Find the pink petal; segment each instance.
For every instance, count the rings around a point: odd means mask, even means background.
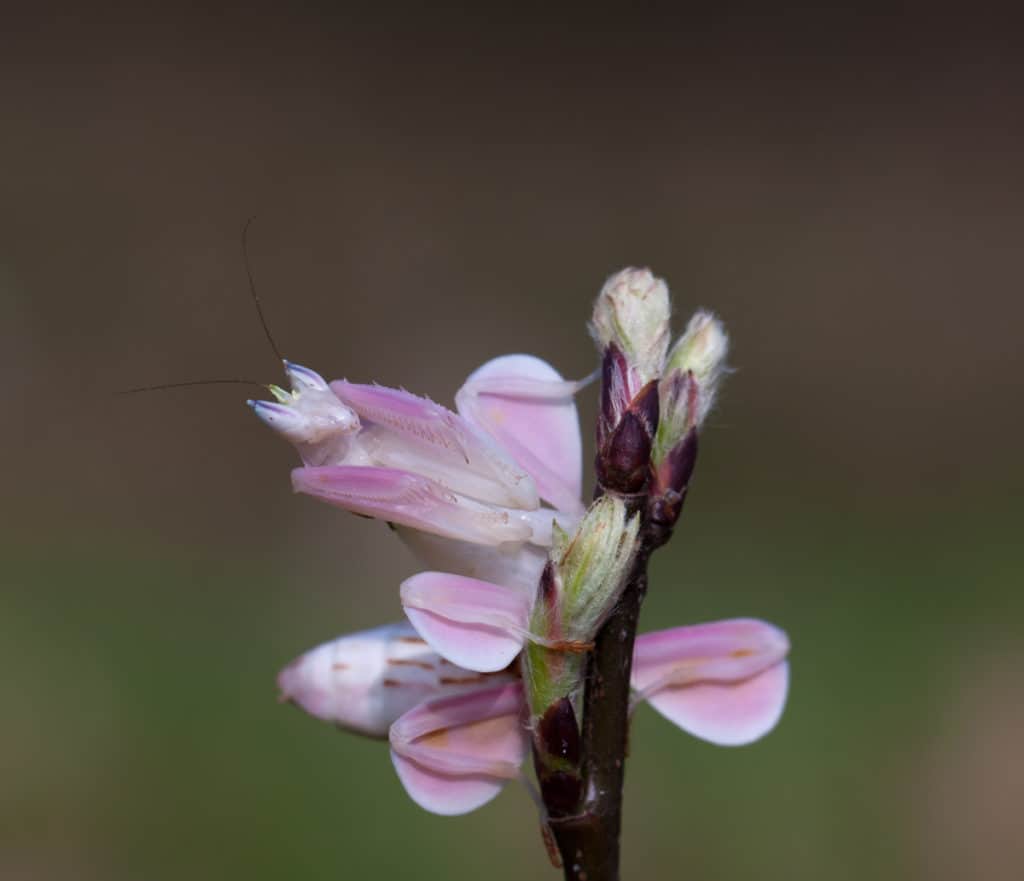
[[[392,469],[355,466],[300,467],[292,471],[292,483],[296,491],[308,494],[354,513],[377,518],[455,539],[494,545],[528,540],[532,535],[532,525],[515,512],[479,503],[453,493],[431,480],[416,474]]]
[[[578,416],[574,396],[581,384],[565,381],[556,370],[544,361],[531,355],[517,354],[502,356],[488,361],[471,375],[456,397],[457,408],[464,417],[485,430],[499,442],[534,479],[541,497],[558,509],[569,512],[582,512],[582,449]]]
[[[337,397],[369,424],[360,440],[374,464],[422,473],[465,495],[490,503],[530,510],[538,507],[537,489],[529,475],[486,434],[455,413],[431,401],[398,389],[336,381],[330,387]]]
[[[755,741],[773,729],[781,717],[788,691],[788,663],[784,661],[751,678],[735,684],[705,683],[679,687],[670,686],[648,697],[648,702],[662,715],[692,735],[720,746],[740,746]]]
[[[735,619],[645,634],[638,637],[634,653],[632,685],[661,714],[691,734],[719,745],[740,745],[756,740],[774,727],[781,715],[788,691],[788,665],[784,660],[789,648],[788,639],[782,631],[767,623],[751,619]]]
[[[513,683],[475,691],[459,696],[426,701],[404,715],[392,726],[390,736],[394,766],[410,797],[423,808],[436,814],[453,815],[469,812],[491,800],[508,780],[517,777],[528,748],[527,730],[523,718],[524,703],[521,683]]]
[[[425,572],[412,577],[401,585],[401,601],[411,623],[432,648],[449,661],[462,667],[481,672],[495,672],[505,669],[521,651],[531,606],[528,596],[522,591],[462,576],[436,572]]]

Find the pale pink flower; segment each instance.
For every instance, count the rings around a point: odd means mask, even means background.
[[[393,763],[410,797],[427,810],[446,815],[469,812],[491,800],[510,779],[518,778],[529,748],[524,694],[514,666],[490,675],[461,669],[426,646],[405,623],[347,636],[315,648],[292,663],[279,676],[282,695],[317,717],[359,733],[389,738]],[[726,747],[758,740],[775,726],[784,706],[788,688],[788,638],[775,626],[752,619],[737,619],[647,633],[636,637],[632,677],[636,701],[647,700],[667,719],[698,738]]]
[[[278,679],[282,695],[315,716],[361,734],[389,739],[393,764],[408,793],[420,806],[439,814],[462,814],[486,803],[520,772],[530,744],[526,706],[517,658],[527,640],[544,641],[530,631],[530,615],[540,576],[554,539],[554,524],[571,531],[582,517],[582,448],[574,395],[583,384],[565,381],[550,365],[530,355],[510,355],[491,360],[472,374],[456,396],[456,412],[405,391],[342,381],[329,383],[309,369],[285,363],[292,391],[271,387],[277,402],[249,402],[259,417],[295,446],[304,464],[291,474],[294,488],[355,513],[388,521],[412,550],[432,568],[404,581],[400,598],[413,628],[405,622],[343,637],[309,651],[283,670]],[[644,634],[636,639],[632,679],[637,701],[647,699],[663,716],[695,736],[720,745],[748,744],[774,727],[784,706],[788,685],[788,640],[781,630],[758,620],[738,619]]]

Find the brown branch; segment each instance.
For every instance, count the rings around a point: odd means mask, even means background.
[[[641,516],[640,541],[634,563],[615,608],[598,633],[587,666],[578,757],[569,774],[555,773],[540,751],[551,747],[534,739],[534,754],[542,796],[547,809],[550,832],[562,860],[566,881],[618,881],[624,768],[628,745],[631,666],[640,610],[647,588],[647,570],[650,554],[667,541],[684,502],[697,451],[696,430],[692,430],[657,469],[651,462],[652,446],[659,419],[660,400],[657,380],[648,382],[627,401],[616,399],[628,385],[628,364],[619,349],[613,344],[606,347],[602,365],[602,396],[597,435],[598,450],[595,462],[598,481],[595,497],[612,493],[623,499],[630,514]]]

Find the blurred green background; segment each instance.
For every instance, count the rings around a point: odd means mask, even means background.
[[[675,542],[655,558],[644,628],[750,614],[781,624],[793,639],[791,701],[778,731],[749,749],[723,750],[686,738],[645,707],[637,716],[627,777],[624,876],[681,879],[1012,879],[1024,864],[1024,667],[1021,428],[1024,69],[1007,23],[897,11],[678,14],[480,12],[471,18],[395,9],[197,11],[89,4],[13,16],[0,39],[0,347],[5,379],[0,636],[4,709],[0,735],[0,879],[558,878],[546,863],[531,801],[516,787],[468,818],[433,818],[405,799],[382,745],[341,734],[275,702],[275,671],[316,642],[398,617],[397,584],[415,565],[384,528],[290,494],[291,452],[243,407],[249,390],[224,386],[117,398],[113,391],[143,384],[225,376],[281,380],[248,300],[238,234],[252,213],[251,261],[271,327],[287,356],[331,376],[401,385],[447,403],[464,376],[492,354],[531,350],[577,378],[595,366],[583,324],[603,277],[626,264],[649,265],[672,285],[679,329],[695,306],[713,307],[731,328],[736,369],[705,434],[695,483]]]

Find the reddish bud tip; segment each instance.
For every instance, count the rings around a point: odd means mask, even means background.
[[[677,493],[684,493],[689,483],[695,466],[698,449],[698,437],[696,428],[691,428],[680,442],[671,449],[659,466],[656,473],[656,488],[661,491],[671,490]]]
[[[620,493],[629,494],[642,492],[648,478],[652,436],[645,419],[636,413],[628,411],[599,450],[596,459],[597,478],[604,488]]]

